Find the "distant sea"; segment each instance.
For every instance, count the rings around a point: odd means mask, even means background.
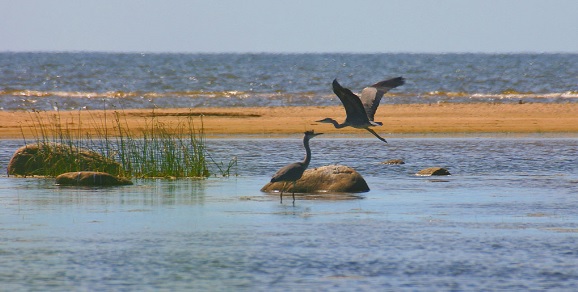
[[[335,77],[344,86],[358,93],[363,87],[388,78],[403,76],[408,80],[406,84],[391,91],[381,102],[393,104],[452,102],[457,103],[488,102],[493,103],[578,103],[578,54],[318,54],[147,54],[129,53],[16,53],[0,52],[0,110],[66,110],[116,108],[183,108],[216,107],[291,106],[324,106],[341,104],[331,91],[331,82]]]

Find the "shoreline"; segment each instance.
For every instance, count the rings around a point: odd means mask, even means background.
[[[191,117],[195,127],[203,127],[206,138],[225,138],[250,137],[271,138],[301,135],[304,131],[313,129],[318,132],[326,133],[326,137],[361,138],[376,138],[368,132],[362,129],[347,128],[335,129],[332,125],[314,122],[327,117],[331,117],[341,122],[345,119],[345,110],[340,106],[312,107],[244,107],[222,108],[182,108],[107,110],[57,111],[34,112],[30,111],[0,111],[0,139],[35,139],[39,123],[50,129],[59,124],[61,128],[77,135],[95,134],[104,130],[114,133],[115,112],[125,128],[130,129],[131,134],[138,137],[142,129],[154,118],[161,122],[175,125]],[[470,137],[494,135],[513,135],[518,136],[539,135],[578,137],[578,104],[550,104],[534,103],[514,104],[466,103],[443,103],[441,104],[382,104],[378,110],[375,119],[383,123],[383,127],[373,127],[375,131],[387,139],[399,136],[446,136]]]

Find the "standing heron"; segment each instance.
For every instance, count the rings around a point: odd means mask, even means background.
[[[375,113],[384,94],[390,90],[406,83],[403,77],[398,77],[376,83],[363,89],[360,97],[355,94],[350,90],[341,86],[336,79],[333,82],[333,91],[340,99],[346,111],[346,118],[344,122],[340,124],[335,120],[331,118],[326,118],[315,122],[329,123],[333,124],[335,128],[341,128],[349,126],[356,128],[365,129],[382,141],[386,143],[388,142],[369,127],[382,126],[382,122],[375,122],[374,117]]]
[[[284,183],[281,189],[280,196],[281,204],[283,192],[288,182],[293,182],[293,204],[295,201],[295,195],[294,197],[296,181],[300,179],[307,168],[310,162],[311,158],[311,151],[309,145],[309,140],[316,136],[323,134],[324,133],[316,133],[312,130],[304,132],[303,144],[305,148],[306,152],[305,158],[302,162],[298,162],[287,165],[280,169],[275,173],[271,179],[270,183],[279,182],[284,182]]]

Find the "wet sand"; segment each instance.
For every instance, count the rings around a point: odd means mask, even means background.
[[[477,133],[564,134],[575,136],[578,132],[578,104],[490,104],[486,103],[472,104],[445,104],[381,105],[374,120],[383,122],[384,126],[373,129],[381,135],[416,134],[468,135]],[[315,121],[329,116],[342,123],[346,114],[341,106],[331,107],[275,107],[164,109],[124,110],[118,112],[123,127],[131,130],[133,135],[138,136],[142,129],[155,117],[161,122],[174,125],[187,121],[187,117],[191,116],[196,127],[203,126],[206,137],[250,136],[273,137],[299,134],[306,130],[312,129],[329,134],[346,134],[358,137],[372,137],[369,133],[363,130],[349,128],[335,129],[329,124],[316,123]],[[33,138],[37,136],[40,124],[51,130],[57,124],[75,134],[103,132],[105,121],[110,134],[114,125],[114,111],[83,111],[42,112],[38,113],[20,111],[16,112],[0,112],[0,139]]]

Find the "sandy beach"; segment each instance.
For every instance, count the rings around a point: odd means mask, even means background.
[[[478,133],[563,134],[573,136],[578,134],[578,104],[539,104],[535,103],[515,104],[453,104],[428,104],[382,105],[377,112],[375,121],[383,122],[383,126],[374,128],[381,135],[421,134],[468,135]],[[137,136],[153,117],[164,123],[175,124],[186,121],[189,116],[193,117],[194,124],[198,127],[203,126],[206,137],[233,137],[251,135],[257,135],[265,138],[299,134],[306,130],[312,129],[328,134],[326,137],[336,136],[346,134],[356,137],[372,137],[368,132],[354,128],[335,129],[329,124],[316,123],[315,121],[329,116],[341,122],[345,117],[345,112],[341,106],[329,107],[274,107],[165,109],[123,110],[118,112],[121,122]],[[35,138],[40,120],[43,125],[52,127],[59,123],[62,127],[75,133],[94,133],[98,130],[102,130],[105,123],[112,129],[115,111],[84,111],[41,112],[37,113],[21,111],[13,112],[0,112],[0,139]]]

